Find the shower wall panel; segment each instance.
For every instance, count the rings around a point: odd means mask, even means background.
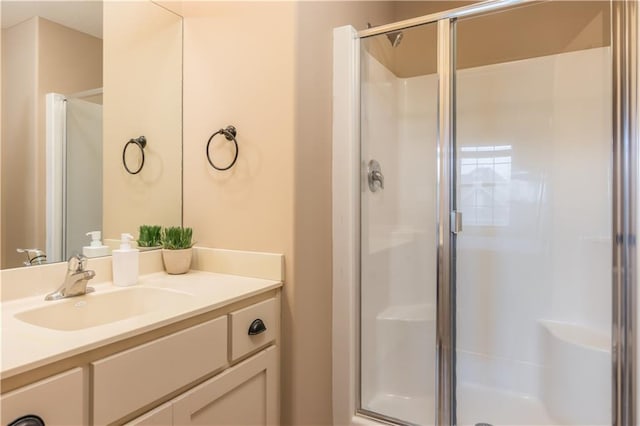
[[[457,118],[458,209],[463,212],[464,232],[458,236],[457,281],[457,358],[458,400],[466,401],[464,383],[542,401],[551,420],[537,419],[536,423],[556,422],[578,424],[608,421],[611,300],[611,215],[611,85],[609,48],[604,47],[461,70],[457,74]],[[477,418],[468,420],[513,424],[535,421],[521,416],[509,419]],[[577,397],[583,409],[564,411]],[[459,408],[463,414],[472,404],[461,403]],[[575,389],[561,388],[570,383]],[[573,352],[575,360],[565,356]]]

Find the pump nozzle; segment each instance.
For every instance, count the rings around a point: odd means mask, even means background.
[[[127,250],[131,249],[131,241],[133,240],[133,236],[131,234],[127,233],[122,233],[121,236],[121,240],[120,249],[123,250]]]
[[[90,231],[92,232],[87,232],[86,235],[87,236],[91,237],[92,240],[90,246],[93,247],[100,247],[102,246],[101,239],[101,231]]]

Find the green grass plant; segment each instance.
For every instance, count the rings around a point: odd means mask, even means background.
[[[161,242],[164,249],[175,250],[190,248],[195,244],[192,240],[192,228],[186,227],[167,227],[162,230]]]
[[[141,225],[139,229],[139,237],[137,241],[139,247],[157,247],[162,245],[161,238],[161,226],[153,225]]]

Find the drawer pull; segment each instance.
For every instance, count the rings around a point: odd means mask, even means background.
[[[255,319],[251,324],[248,331],[248,335],[255,335],[260,334],[266,331],[266,327],[261,319]]]
[[[27,415],[19,418],[8,424],[8,426],[44,426],[45,424],[43,420],[39,417],[35,415]]]

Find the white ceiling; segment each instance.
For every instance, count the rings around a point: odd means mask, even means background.
[[[39,16],[49,20],[91,35],[102,39],[102,1],[90,0],[73,0],[67,1],[45,0],[38,1],[24,0],[0,0],[1,13],[2,17],[2,29],[7,28],[24,21],[34,16]]]

